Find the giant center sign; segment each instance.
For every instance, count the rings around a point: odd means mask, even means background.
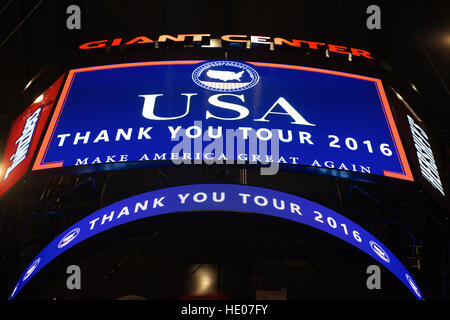
[[[95,235],[126,223],[163,214],[178,212],[214,211],[264,214],[304,224],[334,236],[344,241],[369,255],[395,275],[414,295],[418,299],[423,299],[422,293],[410,274],[393,253],[377,239],[360,226],[343,216],[323,206],[303,198],[274,190],[244,185],[220,184],[201,184],[180,186],[147,192],[118,202],[101,209],[78,222],[62,233],[43,249],[25,270],[21,276],[11,295],[10,299],[14,299],[18,293],[33,276],[59,255],[81,242]]]
[[[157,160],[188,161],[209,160],[260,163],[277,163],[281,165],[302,165],[384,176],[412,181],[413,177],[380,79],[345,73],[298,66],[252,62],[224,61],[163,61],[155,62],[132,63],[75,69],[70,71],[35,163],[33,170],[84,165],[153,161]]]

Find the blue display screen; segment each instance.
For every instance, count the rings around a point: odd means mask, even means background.
[[[116,163],[170,161],[177,163],[197,163],[201,161],[222,161],[228,163],[246,163],[290,165],[299,165],[392,177],[412,181],[412,175],[381,81],[374,78],[333,71],[296,66],[253,62],[225,61],[164,61],[123,64],[75,69],[70,71],[34,166],[32,170]]]
[[[18,293],[31,278],[59,255],[92,236],[129,222],[169,213],[182,212],[212,211],[244,213],[257,213],[290,220],[303,224],[330,234],[344,241],[369,255],[395,275],[414,295],[418,299],[423,299],[422,293],[410,274],[393,253],[372,235],[358,225],[341,215],[321,205],[297,196],[269,189],[244,185],[222,184],[200,184],[174,187],[152,191],[125,199],[97,211],[86,217],[69,228],[53,240],[49,245],[44,248],[24,271],[12,293],[9,299],[14,299]]]

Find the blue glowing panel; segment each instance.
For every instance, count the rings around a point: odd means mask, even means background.
[[[388,248],[373,236],[361,227],[343,216],[321,205],[297,196],[273,190],[243,185],[221,184],[200,184],[198,185],[187,185],[152,191],[123,200],[101,209],[78,222],[61,234],[42,250],[23,273],[12,293],[10,299],[14,298],[27,282],[38,272],[59,255],[81,242],[99,233],[129,222],[169,213],[181,212],[214,211],[247,213],[258,213],[295,221],[325,232],[343,240],[369,255],[389,270],[419,299],[424,299],[419,288],[407,270]]]
[[[413,177],[382,85],[381,80],[347,73],[289,65],[251,62],[225,61],[164,61],[123,64],[83,68],[70,71],[34,166],[32,170],[117,163],[168,161],[188,163],[214,160],[263,164],[272,163],[290,166],[299,165],[333,169],[362,174],[372,174],[412,181]]]

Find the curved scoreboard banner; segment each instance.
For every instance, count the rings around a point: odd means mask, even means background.
[[[321,205],[297,196],[269,189],[244,185],[222,184],[200,184],[173,187],[149,192],[128,198],[108,206],[86,217],[69,228],[57,237],[46,247],[42,250],[22,274],[10,297],[12,300],[28,281],[38,272],[59,255],[81,242],[97,234],[129,222],[163,214],[179,212],[214,211],[264,214],[301,223],[322,231],[341,239],[369,255],[389,270],[419,299],[423,299],[422,293],[410,274],[392,252],[373,236],[361,227],[343,216]]]
[[[228,61],[164,61],[120,64],[82,68],[70,71],[32,170],[104,164],[155,161],[161,160],[188,163],[210,160],[242,163],[246,161],[252,163],[309,166],[384,176],[413,181],[413,177],[380,79],[333,71],[297,66],[267,63]]]

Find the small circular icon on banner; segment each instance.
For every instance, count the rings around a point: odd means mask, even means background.
[[[14,297],[15,294],[18,287],[18,285],[16,285],[13,290],[10,296],[10,298]]]
[[[390,262],[390,259],[387,253],[386,252],[380,245],[373,241],[370,241],[369,244],[373,251],[383,260],[388,263]]]
[[[421,297],[421,295],[419,290],[417,286],[412,279],[408,274],[405,274],[405,276],[409,284],[413,290],[417,295],[420,299]]]
[[[61,240],[58,245],[58,248],[61,248],[65,246],[75,239],[78,235],[80,233],[80,229],[79,228],[75,228],[66,234]]]
[[[243,91],[251,88],[259,82],[259,76],[256,70],[245,64],[233,61],[216,61],[203,64],[195,69],[192,74],[192,79],[196,84],[205,89],[222,92]]]
[[[30,277],[30,276],[37,267],[41,260],[41,258],[37,258],[39,259],[36,259],[33,263],[28,269],[23,278],[23,282],[24,281]]]

